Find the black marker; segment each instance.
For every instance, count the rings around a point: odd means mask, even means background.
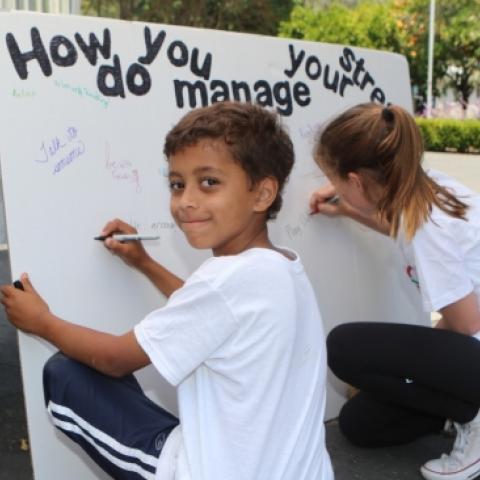
[[[339,195],[335,195],[333,196],[328,198],[324,200],[324,203],[332,205],[334,205],[338,204],[340,200],[340,196]],[[313,211],[309,213],[309,215],[313,215],[318,213],[318,211]]]
[[[24,288],[22,282],[20,280],[16,280],[13,282],[13,286],[18,289],[24,291]]]
[[[334,205],[338,203],[339,203],[340,199],[339,195],[334,195],[334,196],[327,199],[326,202],[326,203]]]
[[[139,234],[112,234],[110,235],[105,235],[94,237],[94,240],[104,241],[108,238],[112,238],[115,240],[122,242],[138,241],[147,240],[157,240],[161,237],[159,235]]]

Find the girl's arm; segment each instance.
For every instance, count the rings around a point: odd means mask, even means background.
[[[48,306],[35,290],[24,273],[21,279],[25,291],[19,290],[10,285],[2,286],[0,289],[3,295],[1,302],[4,306],[8,317],[12,324],[26,333],[34,334],[48,341],[68,356],[97,370],[109,376],[118,377],[128,374],[150,364],[150,360],[137,342],[133,331],[117,336],[101,332],[65,321],[51,313]]]
[[[140,241],[122,243],[111,238],[107,238],[104,243],[107,248],[114,254],[118,256],[127,264],[135,268],[147,276],[152,283],[168,298],[175,290],[183,287],[184,281],[165,268],[150,257]],[[114,233],[136,233],[136,230],[130,225],[118,219],[116,219],[106,224],[101,235],[110,235]]]
[[[314,192],[311,196],[310,201],[310,210],[313,215],[319,213],[330,217],[341,216],[346,216],[376,231],[385,235],[389,235],[390,231],[390,226],[388,222],[382,221],[377,214],[366,215],[355,209],[342,198],[338,198],[334,203],[330,200],[336,196],[336,191],[332,184],[328,184]]]
[[[450,330],[467,335],[472,335],[480,331],[480,310],[476,294],[472,292],[465,297],[441,309],[442,319],[437,323],[436,327]]]

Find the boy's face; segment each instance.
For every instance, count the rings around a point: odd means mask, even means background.
[[[171,212],[177,224],[182,230],[193,247],[201,249],[211,248],[215,256],[237,254],[245,249],[248,244],[249,236],[259,221],[265,223],[265,214],[259,211],[257,189],[251,182],[243,168],[234,160],[223,142],[205,139],[192,146],[184,148],[169,158],[169,179],[171,194]]]

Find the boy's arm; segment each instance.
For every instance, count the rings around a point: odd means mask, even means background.
[[[135,268],[147,276],[152,283],[168,298],[175,290],[183,287],[184,281],[175,275],[151,258],[146,251],[140,241],[122,243],[111,238],[107,238],[104,243],[107,248],[114,254],[120,257],[126,264]],[[136,230],[130,225],[118,219],[111,221],[106,225],[101,233],[103,235],[110,235],[114,233],[136,233]]]
[[[1,302],[4,306],[8,317],[13,325],[25,332],[34,334],[48,341],[68,356],[97,370],[109,376],[118,377],[131,373],[149,364],[150,360],[137,342],[133,330],[121,336],[113,335],[101,332],[65,321],[51,313],[48,306],[34,289],[26,275],[22,275],[21,281],[24,287],[24,291],[19,290],[10,285],[5,285],[0,288],[3,295]]]

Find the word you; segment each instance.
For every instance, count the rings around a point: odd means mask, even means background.
[[[35,160],[38,163],[46,164],[50,162],[51,160],[55,162],[53,173],[55,175],[59,173],[65,168],[85,153],[85,144],[78,136],[78,130],[74,127],[68,127],[66,131],[63,135],[56,135],[52,137],[47,141],[43,141],[40,147],[40,157]]]
[[[146,66],[151,64],[156,59],[164,44],[166,37],[166,33],[163,29],[153,38],[150,28],[146,26],[144,30],[144,39],[145,53],[137,58],[137,61],[128,66],[125,73],[119,55],[112,55],[111,31],[106,27],[103,31],[102,41],[92,32],[89,36],[88,41],[79,33],[74,33],[74,40],[64,35],[54,35],[50,40],[47,48],[37,27],[30,28],[31,46],[25,50],[21,49],[13,33],[7,33],[6,42],[11,59],[18,75],[22,79],[27,79],[29,74],[27,68],[28,62],[36,61],[45,77],[51,76],[53,72],[52,64],[62,68],[72,67],[76,64],[80,53],[84,55],[86,59],[92,66],[97,66],[99,55],[111,63],[99,65],[97,76],[97,87],[104,96],[125,98],[127,88],[130,93],[138,96],[145,95],[150,91],[152,82],[150,74]],[[193,48],[191,55],[186,44],[179,40],[174,40],[165,49],[167,58],[172,66],[179,67],[189,65],[192,73],[201,78],[208,79],[210,75],[212,56],[208,52],[201,60],[199,49]]]
[[[132,163],[128,160],[123,160],[119,161],[111,159],[110,145],[107,141],[105,151],[105,169],[110,172],[112,178],[116,181],[120,181],[133,184],[136,193],[141,193],[142,189],[138,169],[134,168]]]

